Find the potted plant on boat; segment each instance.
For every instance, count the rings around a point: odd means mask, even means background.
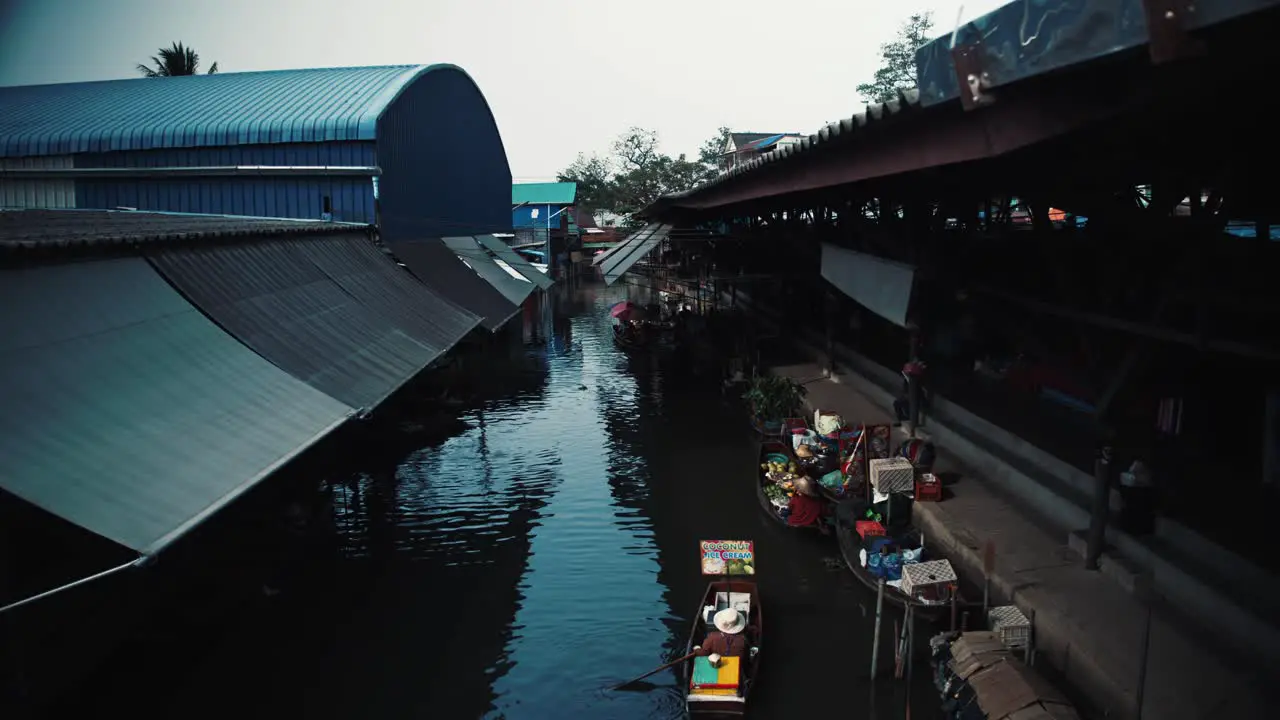
[[[805,388],[787,377],[771,376],[756,376],[743,396],[751,410],[753,426],[760,432],[767,435],[776,435],[781,432],[783,419],[796,414],[801,407],[802,398],[806,392]]]

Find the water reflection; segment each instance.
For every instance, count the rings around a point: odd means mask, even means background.
[[[581,352],[553,360],[547,411],[536,419],[542,426],[541,441],[552,443],[559,450],[563,480],[544,511],[533,533],[528,569],[520,584],[521,600],[509,653],[514,665],[494,686],[498,697],[492,717],[561,717],[574,712],[599,717],[605,702],[610,717],[647,717],[655,708],[669,713],[677,705],[657,703],[663,696],[603,695],[601,689],[618,680],[619,673],[631,672],[637,658],[660,660],[668,633],[662,621],[667,614],[655,577],[657,572],[652,529],[643,506],[649,477],[643,453],[635,441],[638,390],[634,379],[619,370],[626,359],[614,351],[603,311],[574,318],[570,325]]]

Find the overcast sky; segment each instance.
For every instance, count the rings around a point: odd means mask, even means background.
[[[222,72],[295,68],[448,62],[461,66],[475,79],[493,109],[516,180],[549,180],[580,152],[607,152],[613,138],[632,125],[658,130],[664,152],[693,154],[723,124],[737,131],[807,132],[859,110],[854,86],[869,79],[879,62],[878,49],[914,10],[934,10],[936,35],[950,34],[962,4],[966,21],[1002,5],[1006,0],[786,0],[537,0],[227,0],[169,3],[137,0],[0,0],[0,85],[36,84],[135,77],[134,66],[175,40],[195,47],[205,64],[218,60]]]

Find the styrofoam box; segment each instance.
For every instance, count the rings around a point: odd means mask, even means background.
[[[953,568],[948,560],[942,559],[916,563],[910,563],[902,565],[902,577],[901,590],[909,595],[913,595],[916,590],[924,586],[955,583],[958,579]]]
[[[1025,647],[1029,641],[1031,624],[1027,617],[1014,605],[991,607],[988,612],[988,624],[991,630],[996,633],[1007,648]]]
[[[882,493],[903,492],[914,492],[914,466],[907,459],[899,457],[882,459],[874,459],[869,461],[869,474],[871,483],[874,488]]]

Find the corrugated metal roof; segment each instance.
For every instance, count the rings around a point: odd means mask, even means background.
[[[651,224],[642,229],[622,244],[597,258],[607,285],[612,285],[636,263],[647,255],[667,238],[673,226],[663,224]]]
[[[521,183],[512,185],[512,205],[524,204],[572,205],[576,197],[576,183],[570,182],[559,182],[555,183]]]
[[[731,133],[730,137],[736,149],[740,150],[745,146],[749,144],[774,135],[774,133],[741,132],[743,133]]]
[[[289,373],[350,406],[370,410],[432,362],[479,322],[479,318],[430,293],[425,287],[413,280],[422,293],[403,293],[392,275],[407,275],[388,258],[375,250],[363,234],[300,239],[288,238],[191,248],[158,248],[147,255],[158,270],[194,304],[249,347]],[[447,316],[462,314],[464,321],[443,328],[427,327],[409,306],[417,304]],[[384,302],[383,293],[392,293],[398,302]]]
[[[535,287],[529,280],[516,277],[497,264],[491,254],[480,246],[472,236],[442,237],[442,242],[471,268],[477,274],[501,293],[509,301],[519,307],[532,292]]]
[[[482,318],[482,326],[491,331],[496,331],[519,311],[519,307],[508,300],[491,285],[467,268],[463,262],[437,238],[426,238],[421,240],[407,241],[387,240],[388,249],[422,282],[437,292]]]
[[[140,257],[0,272],[0,407],[0,487],[54,514],[143,554],[155,551],[260,480],[345,420],[353,410],[289,375],[234,339],[188,303]]]
[[[995,86],[1062,69],[1133,46],[1135,38],[1148,35],[1141,0],[1125,0],[1121,2],[1047,3],[1036,0],[1017,0],[957,29],[957,46],[980,41],[983,66]],[[709,207],[722,205],[719,201],[698,202],[726,185],[737,183],[744,175],[769,168],[790,168],[844,144],[860,142],[865,132],[874,132],[883,126],[896,125],[907,116],[958,106],[958,87],[950,51],[950,33],[924,46],[917,54],[919,82],[926,95],[915,89],[906,90],[887,103],[867,105],[865,111],[825,127],[794,144],[783,146],[754,158],[692,190],[661,197],[641,214],[651,215],[665,207]],[[1040,98],[1022,98],[1022,102],[1035,99],[1040,115],[1054,117],[1056,123],[1041,122],[1044,131],[1019,133],[1019,125],[1038,116],[1028,113],[982,131],[987,134],[987,156],[1021,147],[1033,137],[1041,138],[1104,115],[1107,105],[1119,105],[1114,99],[1099,97],[1097,108],[1045,108]],[[1179,14],[1190,29],[1198,29],[1280,6],[1280,0],[1210,0],[1195,4],[1194,12]],[[737,201],[806,190],[823,186],[814,178]],[[734,139],[760,140],[767,134],[734,133]],[[912,138],[903,141],[903,145],[928,144]],[[960,162],[973,157],[940,161]],[[846,184],[850,179],[831,183]]]
[[[481,317],[420,282],[393,262],[380,250],[370,243],[364,241],[349,243],[339,247],[307,241],[302,246],[314,262],[345,291],[364,304],[388,317],[394,318],[398,327],[435,351],[437,356],[446,352],[480,323]]]
[[[350,233],[366,227],[361,225],[300,220],[124,211],[70,210],[18,210],[0,212],[0,252],[16,252],[117,244],[124,245],[147,244],[197,239],[304,234]]]
[[[788,135],[784,134],[776,134],[749,143],[738,148],[738,152],[749,151],[758,151],[774,145]]]
[[[663,196],[643,212],[647,214],[663,205],[680,205],[682,199],[690,198],[722,185],[734,182],[744,175],[776,163],[796,162],[814,152],[825,152],[831,147],[853,141],[869,127],[873,128],[890,121],[897,121],[900,116],[910,114],[920,108],[919,91],[913,89],[900,92],[896,99],[884,103],[867,105],[864,110],[850,117],[828,125],[795,143],[781,146],[739,164],[727,172],[691,190]],[[769,135],[759,134],[759,139],[766,139]]]
[[[492,235],[480,235],[475,237],[476,241],[514,269],[528,280],[544,290],[554,285],[555,281],[546,274],[539,271],[517,253],[502,240]]]
[[[378,118],[408,84],[424,73],[454,65],[401,65],[393,66],[266,71],[0,88],[0,158],[162,148],[305,142],[374,140]]]

